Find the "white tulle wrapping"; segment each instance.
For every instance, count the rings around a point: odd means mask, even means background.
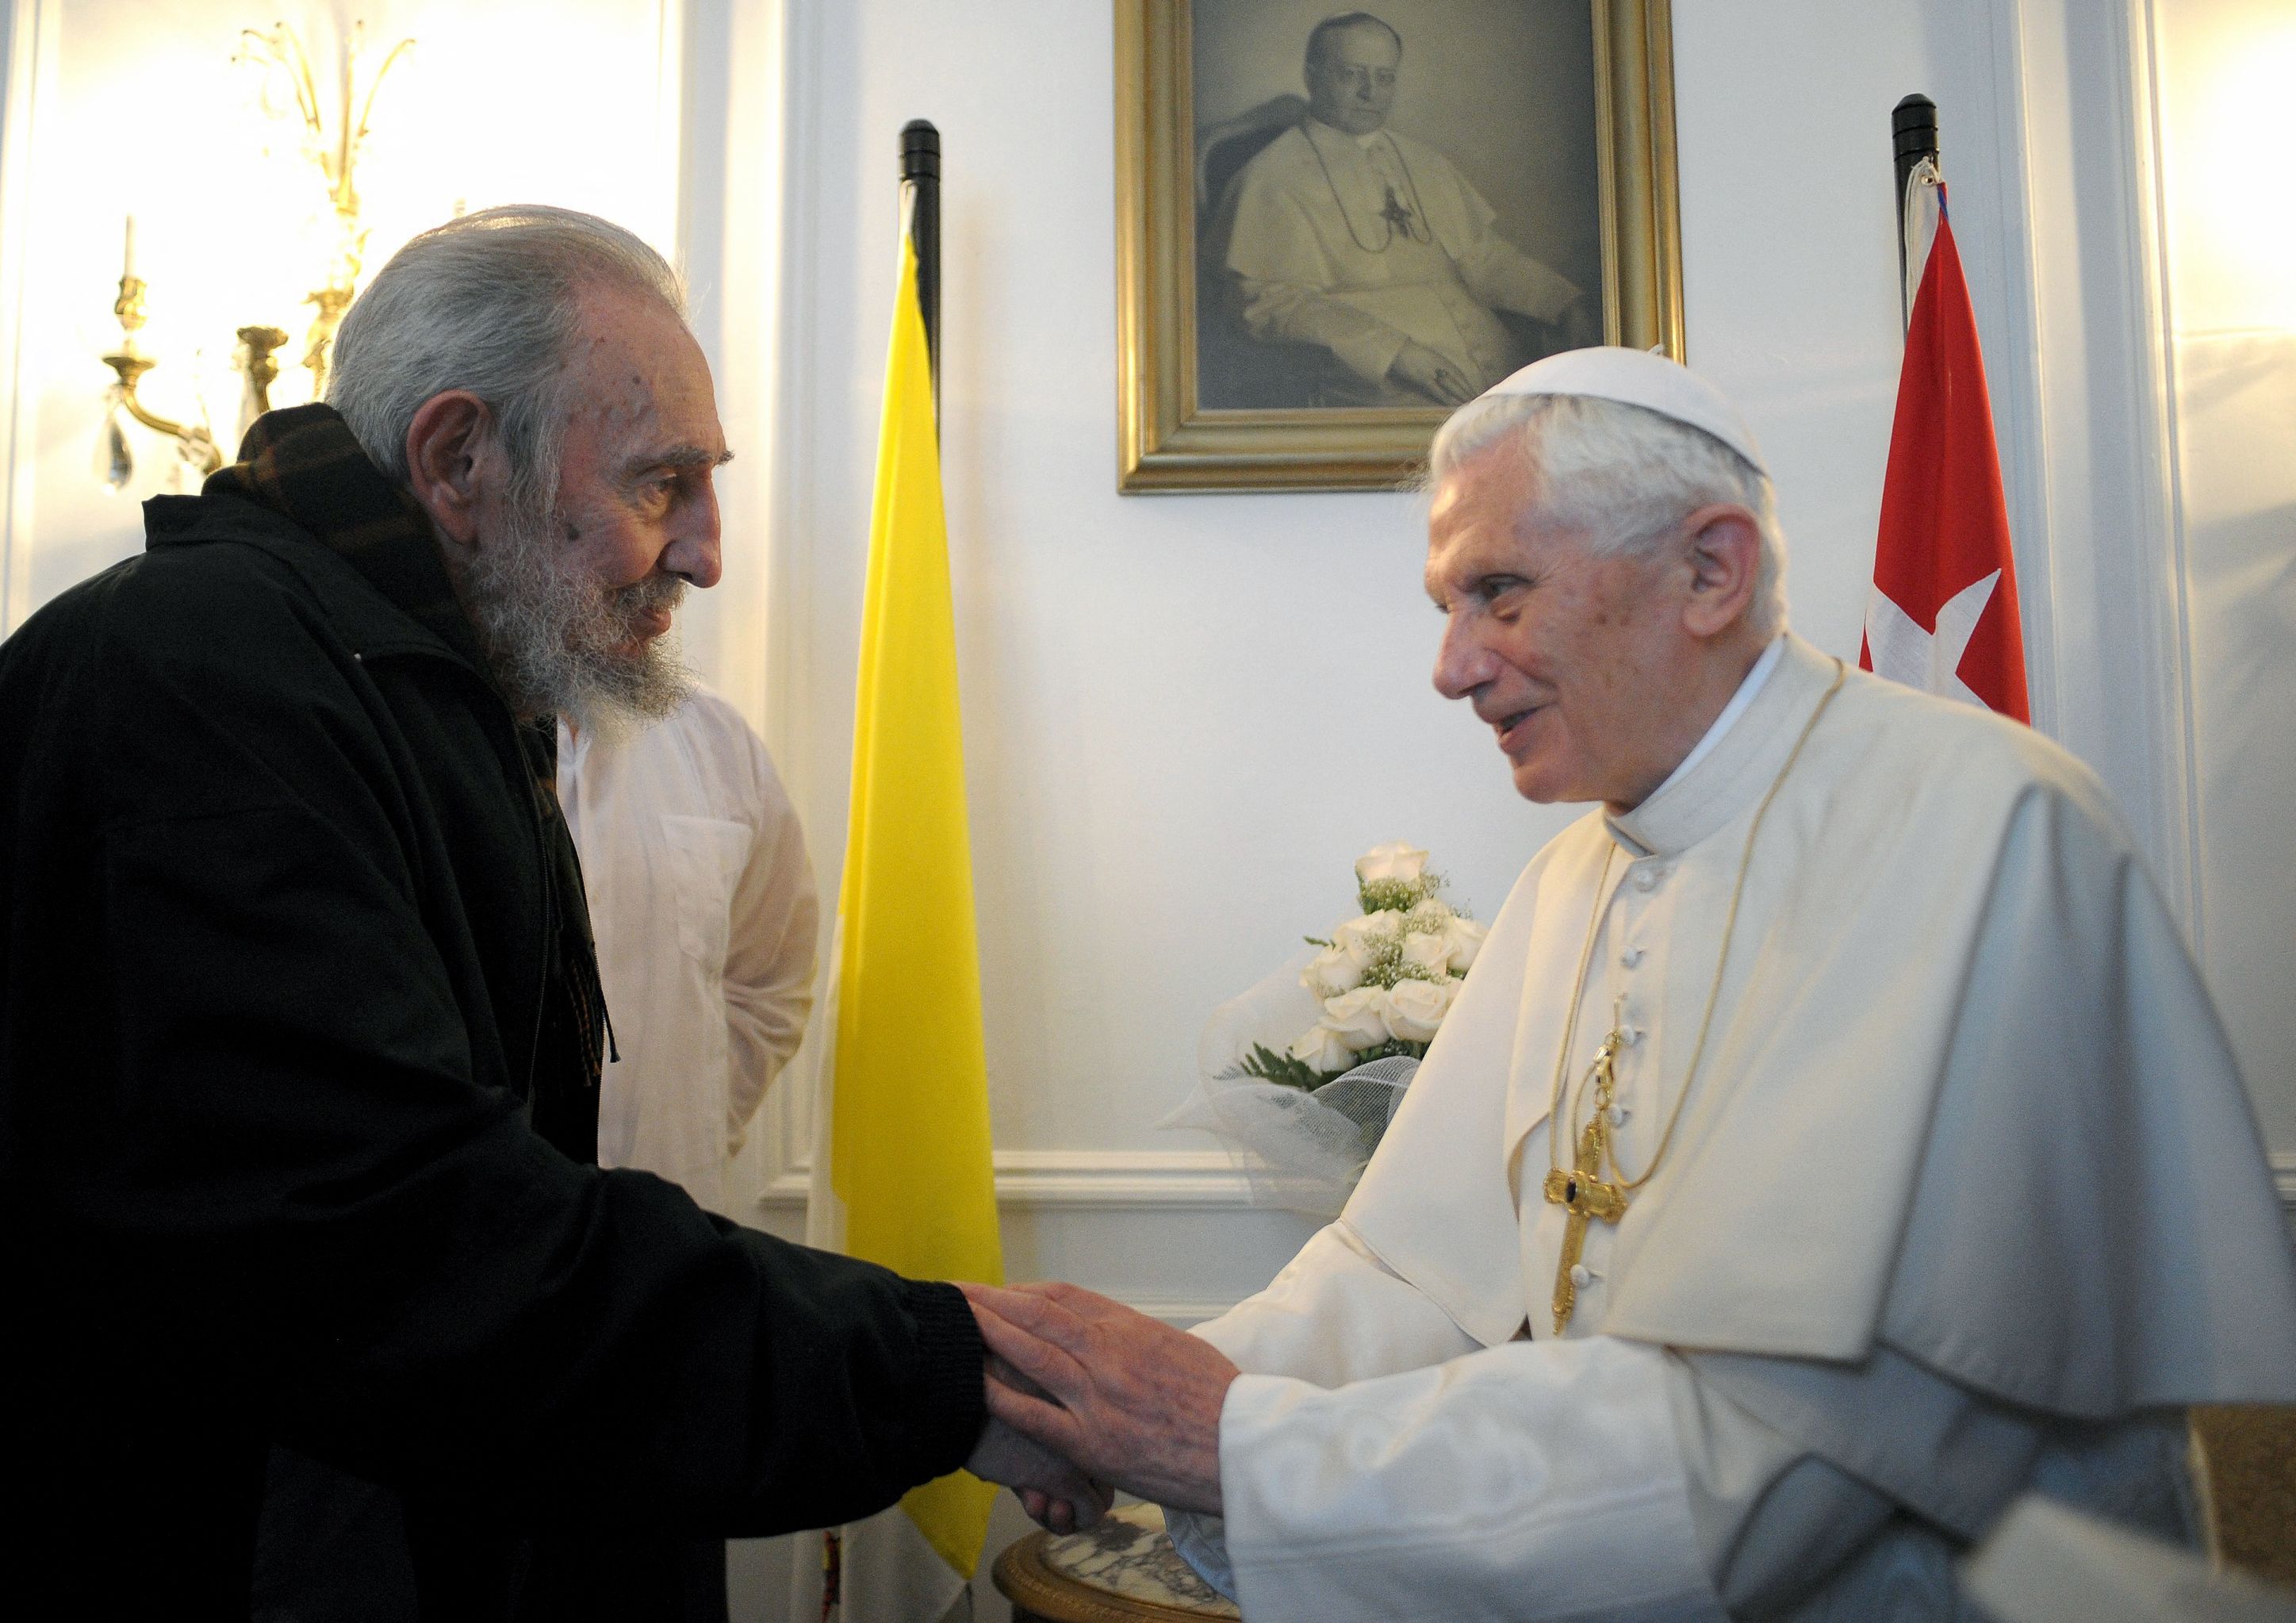
[[[1197,1086],[1160,1127],[1198,1128],[1220,1138],[1250,1183],[1253,1203],[1330,1217],[1340,1212],[1417,1067],[1416,1060],[1394,1056],[1359,1066],[1310,1093],[1245,1076],[1238,1068],[1256,1042],[1279,1053],[1317,1021],[1323,1008],[1300,979],[1311,955],[1304,952],[1214,1012],[1199,1043]]]

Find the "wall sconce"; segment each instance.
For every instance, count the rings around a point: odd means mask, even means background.
[[[330,135],[309,60],[295,31],[283,20],[267,33],[245,29],[233,61],[284,75],[294,94],[306,153],[322,172],[334,217],[335,240],[322,284],[304,300],[316,308],[306,336],[302,364],[312,374],[312,398],[322,398],[333,336],[357,289],[368,234],[361,220],[355,176],[377,94],[392,68],[414,46],[414,39],[401,39],[386,55],[359,92],[361,59],[365,53],[364,22],[355,24],[341,53],[341,99],[338,126]],[[175,441],[182,459],[204,475],[222,466],[222,455],[206,422],[177,422],[152,411],[138,398],[138,382],[158,362],[138,350],[135,335],[144,324],[146,283],[136,275],[134,217],[127,220],[123,272],[114,311],[123,332],[119,348],[102,358],[117,376],[106,392],[106,413],[99,460],[102,476],[113,488],[123,488],[133,476],[133,457],[119,414]],[[268,391],[280,369],[273,353],[291,341],[289,333],[278,327],[253,324],[237,328],[237,367],[244,380],[238,425],[240,433],[270,406]]]

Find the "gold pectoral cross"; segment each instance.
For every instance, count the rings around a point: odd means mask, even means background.
[[[1568,1214],[1552,1303],[1555,1332],[1560,1335],[1574,1311],[1577,1287],[1571,1271],[1579,1262],[1589,1220],[1597,1219],[1615,1225],[1628,1209],[1625,1190],[1619,1182],[1604,1182],[1601,1176],[1609,1151],[1610,1111],[1615,1090],[1615,1060],[1625,1037],[1615,1028],[1599,1048],[1593,1063],[1594,1111],[1578,1136],[1575,1161],[1570,1168],[1551,1168],[1543,1185],[1546,1201],[1562,1207]],[[1550,1133],[1561,1124],[1550,1122]]]

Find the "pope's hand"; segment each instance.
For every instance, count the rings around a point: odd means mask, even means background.
[[[1461,368],[1428,346],[1406,340],[1388,370],[1390,376],[1441,405],[1454,406],[1465,403],[1475,392]]]
[[[988,1390],[991,1414],[1074,1463],[1086,1474],[1171,1507],[1214,1514],[1221,1512],[1218,1448],[1219,1417],[1228,1387],[1241,1372],[1210,1344],[1074,1285],[1051,1283],[1013,1290],[963,1285],[990,1349],[1045,1390],[1043,1398],[992,1381]]]

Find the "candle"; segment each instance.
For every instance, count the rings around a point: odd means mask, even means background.
[[[135,275],[135,218],[131,213],[126,216],[123,266],[123,281],[133,280]]]

